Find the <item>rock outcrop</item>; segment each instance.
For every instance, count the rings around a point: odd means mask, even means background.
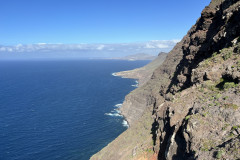
[[[183,39],[174,48],[168,55],[166,59],[154,72],[149,81],[126,96],[122,112],[130,123],[130,128],[101,151],[92,157],[93,160],[132,159],[147,159],[172,160],[203,159],[240,159],[240,62],[240,0],[214,0],[202,11],[201,16]]]

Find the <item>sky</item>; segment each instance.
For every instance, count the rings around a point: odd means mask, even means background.
[[[183,37],[200,16],[202,9],[210,3],[210,0],[186,0],[182,1],[176,0],[88,0],[0,0],[0,53],[13,52],[21,51],[22,52],[28,52],[32,45],[32,49],[37,46],[45,47],[44,51],[49,50],[49,45],[55,44],[56,50],[51,48],[51,53],[65,47],[66,53],[66,45],[73,46],[72,50],[76,50],[76,45],[87,45],[92,46],[95,51],[100,50],[104,53],[104,48],[111,49],[110,45],[115,46],[125,44],[132,47],[139,43],[138,49],[144,44],[146,47],[148,43],[157,43],[159,47],[155,47],[156,51],[168,51],[173,47],[172,43],[175,43]],[[157,54],[155,50],[150,49],[149,54]],[[101,56],[101,52],[99,54],[94,56]],[[115,52],[115,56],[120,53]],[[104,56],[112,56],[110,54]],[[168,41],[169,45],[165,43]]]

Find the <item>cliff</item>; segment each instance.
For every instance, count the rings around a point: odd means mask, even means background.
[[[91,158],[92,160],[133,159],[168,159],[201,159],[240,159],[240,84],[240,0],[213,0],[202,12],[201,16],[183,39],[174,48],[167,56],[165,61],[154,71],[149,81],[126,96],[126,99],[121,109],[122,113],[126,118],[130,124],[130,128],[122,134],[106,147]]]
[[[157,57],[152,61],[148,64],[147,65],[140,68],[134,69],[133,70],[118,72],[114,74],[117,76],[121,76],[119,77],[134,79],[138,79],[139,85],[140,86],[141,86],[147,82],[151,77],[151,76],[156,68],[160,66],[159,65],[163,63],[163,62],[166,58],[167,54],[163,52],[160,52]]]

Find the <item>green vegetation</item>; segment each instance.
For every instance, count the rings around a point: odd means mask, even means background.
[[[224,104],[224,107],[227,109],[232,109],[236,110],[240,107],[235,104],[229,103],[231,104]]]
[[[225,60],[229,59],[232,55],[232,53],[230,52],[228,53],[224,55],[223,56],[224,61]]]
[[[238,126],[233,126],[232,129],[234,130],[238,128]]]
[[[153,150],[150,148],[149,148],[145,150],[147,151],[145,152],[152,153],[153,153]]]
[[[215,91],[216,87],[215,89],[215,86],[211,85],[212,86],[208,86],[208,89],[212,90],[210,91]]]
[[[215,96],[215,99],[218,99],[223,96],[219,93]]]
[[[203,67],[208,67],[210,63],[209,60],[210,59],[206,59],[203,64]]]
[[[240,126],[233,126],[232,129],[232,131],[236,129],[240,128]]]
[[[215,102],[215,106],[220,106],[222,104],[220,102],[216,101]]]
[[[237,62],[237,67],[240,67],[240,60],[238,61]]]
[[[240,53],[240,43],[238,43],[235,48],[234,50],[236,53]]]
[[[212,57],[214,57],[219,53],[216,52],[215,51],[212,55]]]
[[[216,147],[215,146],[215,145],[213,140],[208,140],[204,141],[202,146],[201,149],[203,151],[208,151]]]
[[[230,97],[227,96],[223,97],[223,100],[225,100],[229,98]]]
[[[201,87],[206,88],[212,91],[217,91],[218,88],[216,88],[216,84],[210,80],[206,81],[204,85]]]
[[[231,124],[224,124],[224,128],[223,126],[222,130],[226,130],[226,128]]]
[[[235,135],[231,132],[228,137],[229,138],[235,137],[233,136]]]
[[[225,48],[220,52],[223,53],[222,59],[223,58],[225,60],[229,59],[232,55],[233,53],[231,49]]]
[[[207,148],[202,147],[201,150],[202,151],[209,151],[209,149]]]
[[[202,114],[205,118],[206,117],[208,113],[209,112],[206,112]]]
[[[216,98],[213,96],[209,99],[212,101]]]
[[[199,91],[202,92],[204,92],[204,88],[202,87],[200,87]]]
[[[225,151],[219,150],[216,155],[216,158],[219,159],[223,156],[224,152]]]
[[[220,84],[219,82],[216,86],[219,90],[225,90],[236,87],[239,85],[233,81],[235,80],[221,78],[220,80]]]
[[[223,89],[225,89],[233,88],[237,85],[233,82],[226,82],[225,84],[224,82]]]
[[[185,117],[185,120],[187,120],[192,116],[190,115],[189,115]]]
[[[212,104],[207,105],[210,107],[214,105]]]

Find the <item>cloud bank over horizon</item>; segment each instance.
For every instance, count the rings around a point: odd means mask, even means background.
[[[27,45],[20,44],[12,46],[0,46],[0,59],[14,59],[49,58],[89,58],[106,58],[121,57],[139,53],[144,53],[153,55],[157,55],[160,52],[169,52],[175,45],[180,40],[154,40],[146,42],[126,43],[117,43],[109,44],[111,43],[88,44],[50,44],[46,43],[30,44],[25,44]]]

